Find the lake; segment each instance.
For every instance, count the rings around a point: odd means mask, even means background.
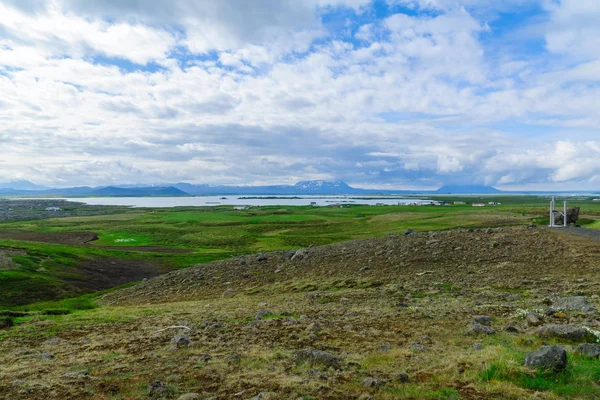
[[[316,195],[312,196],[277,196],[277,198],[268,198],[271,196],[257,196],[230,195],[226,196],[206,196],[184,197],[103,197],[81,198],[61,198],[63,199],[93,205],[113,205],[156,208],[165,207],[194,206],[221,206],[225,205],[236,206],[306,206],[314,202],[319,206],[326,206],[334,204],[355,204],[370,205],[383,204],[387,205],[430,204],[432,200],[426,200],[396,196],[343,196],[339,195],[333,196]]]

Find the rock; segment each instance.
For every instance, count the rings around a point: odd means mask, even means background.
[[[526,354],[525,360],[524,364],[529,367],[537,369],[541,369],[552,370],[556,372],[559,372],[565,369],[567,365],[567,354],[564,348],[560,346],[544,346],[537,350]]]
[[[87,370],[79,370],[81,371],[77,371],[63,374],[61,377],[66,378],[75,379],[84,378],[88,376],[89,375],[89,371]]]
[[[258,311],[254,319],[257,320],[263,320],[265,317],[273,315],[273,313],[267,310],[261,310],[259,311]]]
[[[596,344],[586,343],[582,343],[576,348],[576,352],[590,358],[594,358],[596,359],[600,358],[600,345]]]
[[[176,345],[178,347],[183,347],[187,346],[191,344],[191,340],[189,336],[178,334],[177,334],[171,339],[171,343]]]
[[[180,395],[177,400],[194,400],[199,399],[201,398],[199,394],[197,393],[188,393]]]
[[[223,298],[230,298],[235,296],[235,292],[232,289],[228,289],[224,291],[222,295]]]
[[[307,373],[311,376],[322,380],[327,380],[328,378],[327,374],[321,371],[313,369],[312,369]]]
[[[428,350],[428,347],[424,345],[418,343],[414,343],[410,345],[411,350],[419,352],[423,352]]]
[[[468,334],[484,334],[491,335],[496,333],[494,329],[492,327],[480,324],[481,323],[474,322],[476,323],[471,324],[467,333]]]
[[[255,256],[257,261],[263,261],[267,260],[267,256],[263,253],[259,253]]]
[[[528,312],[526,316],[526,321],[529,326],[538,326],[542,324],[543,323],[540,315],[534,312]]]
[[[479,315],[474,317],[474,322],[479,324],[487,326],[491,326],[492,322],[492,318],[490,316],[480,315]]]
[[[560,298],[555,301],[552,307],[557,310],[564,311],[574,311],[587,312],[596,311],[595,307],[590,304],[588,300],[585,296],[572,296]]]
[[[52,353],[45,351],[43,352],[42,352],[40,356],[42,360],[50,360],[54,358],[54,355]]]
[[[362,380],[362,385],[365,387],[374,387],[378,384],[377,380],[371,377],[368,377]]]
[[[380,345],[378,349],[381,352],[386,353],[391,351],[392,347],[390,344],[386,343],[385,343],[381,345]]]
[[[152,396],[157,395],[166,392],[168,389],[166,384],[159,380],[156,380],[152,382],[152,383],[149,387],[149,396]]]
[[[288,250],[283,252],[283,256],[288,259],[292,259],[294,256],[296,252],[294,251]]]
[[[505,327],[505,331],[511,333],[519,333],[519,331],[517,327],[510,325]]]
[[[209,354],[203,354],[198,358],[202,361],[207,362],[211,360],[212,358],[213,357]]]
[[[13,325],[14,327],[14,322],[12,318],[10,317],[0,317],[0,329],[7,329],[12,327]]]
[[[310,324],[309,324],[306,329],[307,332],[318,332],[322,330],[322,328],[319,323],[314,322]]]
[[[479,351],[483,350],[483,345],[480,343],[474,343],[472,347],[474,351]]]
[[[595,339],[592,334],[582,327],[578,327],[569,325],[562,325],[553,324],[549,325],[545,325],[538,328],[535,332],[537,336],[544,338],[558,338],[571,341],[577,342],[592,341]]]
[[[236,354],[232,354],[227,357],[227,362],[229,366],[237,366],[241,364],[241,358],[240,356]]]
[[[371,395],[368,393],[361,393],[357,399],[358,400],[375,400],[375,398]]]
[[[266,400],[271,399],[271,395],[269,393],[265,392],[260,392],[260,393],[253,397],[248,400]]]
[[[337,369],[341,368],[341,358],[335,355],[324,351],[309,348],[305,349],[296,351],[294,358],[296,362],[305,362],[313,366],[320,365]]]
[[[404,235],[411,235],[415,233],[417,233],[412,229],[407,229],[404,233]]]
[[[402,374],[398,374],[395,378],[396,381],[400,383],[407,383],[409,382],[409,378],[408,374],[404,373],[400,373]]]
[[[307,250],[305,249],[298,249],[291,258],[291,260],[302,260],[307,254]]]

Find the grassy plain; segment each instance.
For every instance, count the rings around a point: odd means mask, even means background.
[[[37,232],[39,240],[0,239],[0,321],[9,319],[14,327],[0,331],[0,352],[6,355],[0,375],[0,395],[16,399],[104,399],[173,398],[190,391],[201,393],[201,398],[249,398],[264,390],[274,399],[336,399],[375,398],[449,399],[594,398],[600,389],[599,364],[569,350],[569,368],[562,374],[535,373],[521,365],[524,354],[547,342],[528,332],[516,310],[541,308],[543,299],[552,293],[590,295],[597,292],[593,264],[584,260],[597,258],[595,241],[585,247],[569,238],[567,251],[560,239],[551,238],[539,249],[529,234],[517,240],[503,230],[486,233],[487,228],[548,224],[546,199],[533,196],[439,197],[453,205],[445,206],[263,207],[240,211],[224,208],[129,209],[117,214],[1,223],[0,232]],[[347,242],[339,254],[324,250],[324,256],[311,258],[297,270],[262,264],[254,269],[255,253],[320,246],[360,239],[386,240],[388,233],[400,235],[409,228],[422,233],[411,246],[400,240],[393,251],[380,242]],[[294,350],[308,346],[344,355],[345,367],[341,372],[294,363]],[[217,260],[228,260],[224,266],[201,267],[201,275],[195,273],[145,291],[136,281],[169,271]],[[497,336],[464,336],[465,327],[474,314],[492,314]],[[591,229],[600,229],[600,203],[585,199],[570,199],[570,204],[582,207],[581,224]],[[193,327],[191,347],[177,348],[169,342],[176,329],[155,333],[160,328],[181,324]],[[164,392],[148,396],[150,383],[157,378],[167,385]],[[64,378],[63,374],[85,369],[91,378]],[[502,202],[497,206],[456,205],[452,202]],[[501,326],[513,324],[524,333],[516,335],[503,332]],[[115,293],[122,304],[102,304],[100,300]],[[85,243],[82,232],[94,232],[99,239]],[[565,255],[561,265],[545,255],[553,253]],[[573,314],[568,321],[589,322],[588,316]],[[264,319],[254,319],[257,310],[270,309]],[[249,265],[236,266],[240,255],[246,255]],[[455,234],[460,227],[475,229],[475,233]],[[366,388],[364,378],[372,377],[379,383]],[[139,287],[133,296],[123,297],[118,294]],[[49,338],[60,338],[58,347],[44,342]],[[447,231],[454,239],[445,239],[440,231]],[[474,343],[483,346],[483,351],[472,350]],[[220,296],[231,290],[236,297]]]
[[[0,307],[21,306],[39,301],[60,300],[89,293],[91,289],[80,284],[81,280],[90,279],[80,268],[87,263],[113,265],[120,260],[127,260],[128,268],[136,268],[136,260],[141,270],[145,265],[152,265],[158,272],[231,257],[236,255],[278,250],[295,249],[311,245],[323,245],[349,240],[383,236],[389,233],[398,233],[410,228],[419,231],[445,230],[460,227],[474,228],[534,224],[547,224],[547,199],[534,196],[441,196],[436,199],[448,202],[450,206],[392,206],[374,207],[354,205],[342,208],[320,207],[263,207],[240,211],[222,207],[181,207],[165,209],[131,209],[118,214],[97,216],[44,219],[0,224],[0,230],[21,230],[47,233],[91,231],[99,237],[92,243],[45,243],[17,240],[0,240],[0,248],[22,250],[26,253],[12,256],[12,268],[0,268],[0,289],[5,295],[0,298]],[[592,228],[600,228],[600,203],[583,198],[568,200],[583,209],[582,223]],[[501,202],[499,206],[472,207],[469,202]],[[145,274],[140,270],[138,274],[132,273],[132,280],[139,280]],[[105,281],[98,289],[107,289],[110,283]],[[454,201],[464,201],[466,205],[454,205]],[[177,248],[182,252],[166,252]],[[125,283],[120,281],[113,286]]]

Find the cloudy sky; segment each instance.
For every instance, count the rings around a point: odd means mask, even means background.
[[[356,186],[390,188],[427,188],[449,183],[489,184],[504,188],[557,189],[600,189],[600,0],[174,0],[0,0],[0,182],[21,179],[56,186],[179,182],[219,184],[280,184],[312,179],[340,179]]]

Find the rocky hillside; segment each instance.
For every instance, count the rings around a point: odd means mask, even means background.
[[[502,228],[477,230],[455,230],[426,233],[391,234],[386,237],[348,242],[319,247],[311,247],[295,251],[277,252],[238,257],[173,272],[145,282],[140,285],[105,296],[102,303],[112,305],[126,305],[180,301],[265,292],[310,291],[318,289],[372,287],[394,284],[408,285],[405,289],[428,292],[436,289],[438,283],[454,287],[498,286],[508,290],[533,288],[541,278],[556,274],[562,276],[567,268],[570,276],[582,277],[591,272],[586,264],[592,257],[585,259],[573,251],[571,244],[549,230],[530,228]],[[548,291],[562,290],[564,279],[550,280]]]
[[[62,316],[42,315],[15,317],[0,315],[0,398],[23,400],[85,399],[326,400],[457,399],[597,399],[600,392],[600,340],[598,260],[600,249],[598,237],[567,230],[506,228],[499,229],[391,235],[381,238],[242,257],[180,270],[105,296],[101,308]]]

